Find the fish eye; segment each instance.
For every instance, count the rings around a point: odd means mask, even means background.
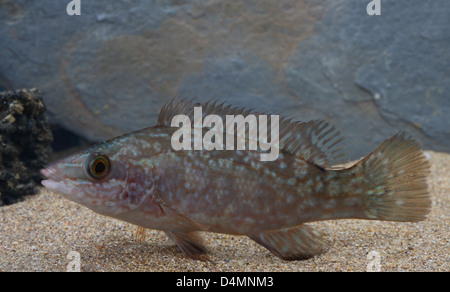
[[[92,178],[97,179],[101,179],[105,177],[109,172],[110,168],[110,162],[108,158],[104,155],[98,154],[94,154],[91,158],[87,160],[87,171]]]

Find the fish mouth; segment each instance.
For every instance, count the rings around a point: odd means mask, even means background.
[[[52,167],[48,167],[40,170],[40,173],[48,179],[46,179],[41,181],[41,184],[49,191],[55,194],[61,195],[61,196],[73,201],[78,202],[76,194],[76,189],[73,185],[69,179],[62,177],[55,172],[58,170]]]
[[[54,180],[59,181],[63,178],[60,177],[56,174],[56,170],[53,168],[50,167],[42,169],[41,168],[40,172],[43,176],[51,180]]]
[[[53,192],[60,193],[61,191],[61,187],[64,183],[63,182],[63,178],[57,175],[55,169],[51,167],[41,169],[40,172],[43,176],[47,178],[47,179],[41,181],[41,184],[50,191]]]

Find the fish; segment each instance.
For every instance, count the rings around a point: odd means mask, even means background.
[[[203,116],[211,114],[224,118],[228,115],[261,115],[261,113],[212,100],[204,103],[187,100],[172,100],[163,106],[155,126],[128,133],[92,146],[52,163],[40,171],[46,178],[41,184],[47,189],[103,215],[125,221],[138,226],[137,238],[142,238],[142,232],[147,229],[163,231],[178,247],[185,256],[194,259],[202,259],[208,254],[201,233],[208,232],[247,236],[283,260],[304,260],[325,252],[330,247],[326,236],[308,223],[327,220],[350,219],[413,222],[425,220],[431,209],[431,200],[427,184],[430,167],[419,144],[407,132],[401,131],[383,142],[368,155],[349,166],[343,165],[342,136],[336,128],[325,120],[299,121],[284,117],[279,119],[279,157],[272,161],[260,161],[261,149],[211,150],[174,150],[170,140],[178,128],[171,125],[172,118],[182,114],[192,118],[195,107],[201,107]],[[215,128],[196,125],[206,132]]]

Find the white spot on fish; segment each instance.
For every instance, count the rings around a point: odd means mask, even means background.
[[[336,201],[337,203],[336,199],[330,199],[324,206],[325,209],[332,209],[336,207]]]
[[[153,147],[156,151],[160,152],[158,151],[161,151],[161,147],[160,143],[156,142],[153,143]]]
[[[321,192],[323,188],[323,185],[322,181],[320,181],[316,183],[316,187],[315,191],[317,192]]]
[[[295,199],[293,195],[289,195],[291,196],[288,196],[286,201],[288,204],[293,203]]]

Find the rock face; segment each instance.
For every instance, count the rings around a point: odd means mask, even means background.
[[[6,41],[0,43],[0,82],[4,88],[35,87],[42,89],[53,123],[57,123],[91,140],[96,141],[155,124],[161,106],[173,96],[196,97],[201,101],[215,98],[240,106],[248,106],[263,111],[282,112],[302,120],[325,119],[335,124],[344,134],[349,157],[356,158],[368,154],[375,146],[401,129],[408,131],[429,150],[450,151],[450,16],[450,0],[381,0],[381,15],[369,16],[365,10],[370,1],[295,0],[275,1],[270,0],[236,1],[81,1],[81,16],[68,16],[66,12],[68,1],[43,1],[8,0],[0,2],[0,33]]]
[[[45,114],[45,108],[40,94],[37,90],[23,90],[4,92],[0,93],[0,205],[13,203],[19,200],[23,196],[35,193],[35,186],[40,185],[41,177],[39,170],[46,165],[48,155],[51,149],[52,135]]]

